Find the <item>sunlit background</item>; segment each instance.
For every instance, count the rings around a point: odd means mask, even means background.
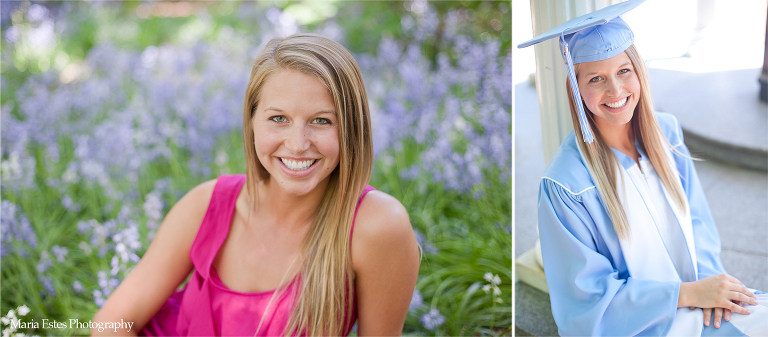
[[[729,1],[725,0],[648,0],[622,16],[634,32],[636,46],[648,69],[655,111],[674,114],[683,129],[686,144],[696,158],[695,165],[720,236],[722,249],[721,257],[727,272],[748,286],[764,291],[768,286],[768,249],[765,244],[768,239],[768,174],[765,167],[768,154],[768,104],[758,99],[760,75],[764,60],[768,0]],[[535,82],[536,56],[533,47],[516,50],[516,45],[533,38],[530,1],[514,1],[512,5],[514,114],[515,164],[515,261],[521,261],[535,250],[537,239],[537,204],[540,180],[547,165],[545,151],[551,156],[562,138],[557,141],[554,148],[545,150],[544,138],[556,132],[543,135],[539,93],[553,88]],[[551,315],[549,295],[526,283],[518,267],[515,282],[516,331],[537,335],[557,334],[557,328]],[[567,1],[584,7],[596,1]],[[564,85],[565,73],[562,67],[562,81]]]

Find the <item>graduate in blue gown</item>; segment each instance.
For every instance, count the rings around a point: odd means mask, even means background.
[[[524,47],[558,36],[569,74],[567,84],[574,130],[565,140],[547,168],[541,181],[539,197],[539,235],[553,315],[561,335],[658,335],[681,336],[719,335],[768,335],[768,296],[744,286],[739,280],[727,274],[721,262],[719,236],[678,122],[672,115],[653,112],[648,77],[644,63],[633,44],[633,32],[619,16],[640,4],[643,0],[623,2],[572,20],[520,46]]]

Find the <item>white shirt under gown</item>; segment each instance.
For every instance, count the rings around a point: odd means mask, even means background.
[[[732,314],[731,322],[723,321],[720,328],[703,326],[703,309],[677,308],[680,283],[725,273],[720,257],[721,246],[717,230],[688,150],[683,142],[682,132],[675,118],[670,114],[656,113],[663,135],[680,155],[668,150],[668,158],[673,162],[687,201],[686,207],[680,208],[672,200],[641,149],[640,167],[630,158],[614,150],[621,167],[620,199],[627,215],[631,232],[629,240],[619,241],[605,207],[579,152],[574,134],[567,137],[545,172],[539,191],[539,233],[545,272],[550,294],[552,312],[560,334],[585,336],[602,335],[620,336],[642,335],[669,336],[729,335],[768,335],[768,299],[764,293],[759,294],[759,306],[748,306],[751,315]]]

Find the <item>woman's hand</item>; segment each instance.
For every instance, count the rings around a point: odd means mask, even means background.
[[[692,307],[728,309],[727,316],[729,321],[731,313],[730,311],[746,315],[750,314],[749,310],[737,304],[739,302],[743,302],[748,304],[757,305],[757,301],[756,296],[745,287],[735,277],[725,274],[708,277],[694,282],[687,282],[681,283],[678,302],[678,307],[688,306]],[[719,327],[720,319],[724,313],[716,310],[715,313],[716,323],[716,327]],[[708,326],[709,322],[708,316],[711,315],[711,310],[705,310],[705,321]]]
[[[730,321],[730,315],[731,311],[730,309],[716,308],[703,308],[704,318],[704,325],[709,326],[711,321],[712,315],[713,310],[714,312],[714,325],[717,329],[720,327],[722,318],[724,317],[726,321]]]
[[[711,317],[713,310],[715,314],[714,317],[714,325],[717,329],[720,327],[721,319],[723,319],[726,321],[730,321],[731,317],[731,309],[715,308],[703,308],[704,318],[704,325],[709,326],[712,316]],[[743,307],[744,303],[742,302],[736,301],[735,304]],[[695,310],[695,307],[690,308]]]

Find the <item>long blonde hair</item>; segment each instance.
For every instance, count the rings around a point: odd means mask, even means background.
[[[268,42],[255,61],[245,95],[243,122],[243,131],[247,176],[247,188],[252,210],[255,206],[256,184],[269,179],[269,174],[259,161],[256,154],[252,123],[263,85],[271,75],[285,69],[294,69],[321,80],[331,93],[337,113],[340,149],[340,162],[332,173],[323,198],[302,246],[301,286],[291,317],[283,333],[287,335],[341,335],[344,328],[352,323],[350,313],[354,304],[354,273],[352,268],[350,252],[350,232],[357,201],[369,180],[372,168],[373,152],[370,117],[367,97],[361,73],[352,55],[340,44],[316,34],[296,34],[283,39],[275,38]]]
[[[669,142],[663,135],[654,114],[648,75],[644,62],[633,44],[625,50],[635,70],[641,87],[640,97],[631,120],[631,127],[640,147],[645,151],[658,175],[660,180],[678,207],[684,211],[687,207],[684,192],[681,185],[675,181],[678,177],[672,163],[668,159],[665,148],[674,150]],[[591,144],[584,142],[578,118],[577,111],[569,81],[566,80],[570,111],[578,145],[584,158],[587,167],[604,202],[613,223],[614,228],[619,238],[623,240],[630,238],[630,231],[626,214],[621,204],[618,194],[617,184],[622,182],[617,180],[619,164],[618,160],[603,139],[595,124],[594,115],[585,104],[583,106],[592,132],[596,140]]]

